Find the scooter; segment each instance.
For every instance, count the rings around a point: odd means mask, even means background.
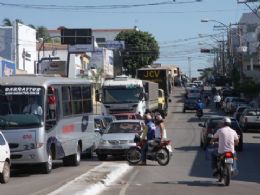
[[[169,162],[172,155],[172,153],[171,140],[163,140],[160,142],[155,141],[157,140],[152,140],[152,141],[148,143],[148,150],[146,153],[146,159],[154,161],[157,161],[159,165],[164,166],[166,166]],[[138,164],[141,160],[141,155],[142,147],[145,145],[146,141],[147,140],[141,140],[140,137],[136,136],[134,140],[134,141],[136,144],[136,146],[130,148],[126,153],[126,157],[127,161],[131,164]]]

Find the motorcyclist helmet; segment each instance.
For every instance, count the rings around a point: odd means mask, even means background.
[[[231,119],[228,117],[224,117],[223,120],[224,125],[226,126],[230,126],[231,124]]]

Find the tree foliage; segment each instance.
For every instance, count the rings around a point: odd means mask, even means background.
[[[159,56],[159,47],[157,42],[153,36],[147,32],[137,31],[132,30],[134,31],[122,31],[116,36],[115,40],[121,41],[125,41],[125,49],[122,53],[123,68],[125,69],[127,74],[132,75],[134,78],[137,69],[141,68],[150,64],[154,62]]]
[[[39,26],[36,28],[37,32],[36,37],[37,39],[42,38],[48,42],[50,40],[50,36],[48,32],[48,29],[44,26]]]
[[[12,26],[12,23],[10,19],[6,18],[4,18],[2,22],[3,26]]]

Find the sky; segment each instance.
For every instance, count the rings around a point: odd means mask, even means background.
[[[213,26],[219,26],[219,23],[213,22],[202,23],[200,19],[206,19],[215,20],[227,25],[238,23],[242,13],[252,12],[245,4],[238,4],[236,0],[202,0],[198,3],[197,0],[97,0],[4,0],[0,0],[0,23],[4,18],[8,18],[12,21],[16,19],[22,20],[24,24],[32,24],[35,26],[44,26],[50,29],[56,29],[60,26],[64,26],[68,28],[116,29],[128,29],[137,26],[139,30],[150,33],[156,40],[160,47],[160,58],[155,62],[165,64],[171,64],[179,66],[182,71],[188,75],[195,77],[199,76],[198,68],[200,69],[213,66],[213,54],[200,53],[200,48],[212,48],[217,46],[217,40],[226,39],[226,33],[225,29]],[[257,7],[257,2],[248,4],[253,8]]]

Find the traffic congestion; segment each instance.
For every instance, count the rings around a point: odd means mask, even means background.
[[[123,2],[116,0],[87,2],[83,0],[73,1],[56,1],[0,0],[0,195],[145,195],[184,195],[188,194],[203,195],[242,195],[247,194],[258,195],[260,191],[260,33],[260,0],[175,0],[171,1],[145,0],[130,0]]]

